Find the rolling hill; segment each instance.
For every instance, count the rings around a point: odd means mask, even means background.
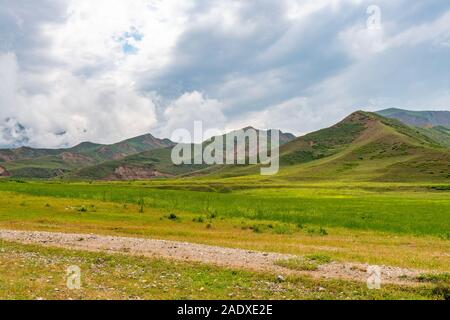
[[[302,137],[282,147],[282,162],[291,166],[286,167],[281,175],[288,179],[333,179],[376,181],[396,181],[429,180],[450,181],[450,151],[434,140],[421,132],[394,119],[388,119],[373,113],[359,111],[351,115],[335,126]]]
[[[191,174],[204,174],[216,171],[223,166],[209,166],[205,164],[197,165],[174,165],[171,159],[172,147],[159,149],[143,152],[128,156],[120,160],[108,161],[92,166],[86,167],[76,171],[69,175],[71,178],[84,179],[100,179],[123,180],[145,179],[165,177],[183,176]],[[294,135],[279,131],[280,144],[283,145],[295,139]],[[248,129],[253,129],[258,133],[258,129],[249,127],[242,129],[245,131]],[[195,154],[194,145],[190,145],[193,155]],[[207,142],[203,143],[205,147]],[[223,137],[225,142],[225,134]],[[231,134],[235,133],[234,130]]]
[[[416,130],[425,135],[438,142],[444,146],[450,148],[450,111],[412,111],[392,108],[376,112],[380,115],[389,118],[396,119],[408,125],[416,128]]]
[[[159,139],[149,134],[119,142],[119,143],[108,145],[97,144],[89,142],[84,142],[71,148],[63,149],[36,149],[25,147],[14,149],[8,149],[0,150],[0,162],[3,168],[12,176],[26,178],[50,178],[63,175],[86,166],[90,166],[107,161],[122,159],[129,155],[136,154],[141,152],[169,147],[175,144],[167,139]]]
[[[450,181],[450,151],[433,139],[412,127],[406,125],[395,119],[389,119],[373,113],[359,111],[352,114],[334,126],[298,138],[282,146],[280,150],[280,157],[281,169],[279,174],[271,179],[294,181],[336,180],[367,181]],[[228,166],[211,174],[220,177],[237,177],[247,175],[258,175],[258,166]]]
[[[333,126],[296,138],[289,134],[281,133],[280,163],[281,169],[277,176],[266,178],[294,181],[328,180],[333,179],[359,181],[450,181],[450,151],[440,137],[429,133],[430,128],[420,128],[407,125],[396,119],[387,118],[376,113],[357,111]],[[1,162],[3,175],[18,177],[48,178],[58,176],[70,179],[101,180],[132,180],[174,177],[205,176],[224,178],[242,177],[242,179],[259,179],[259,165],[174,165],[171,160],[173,142],[157,139],[150,135],[146,135],[107,146],[88,143],[84,143],[70,149],[60,150],[13,150],[19,154],[38,155],[37,158]],[[446,128],[437,126],[433,130],[441,130],[443,135],[447,134]],[[50,156],[40,156],[43,152],[51,152]]]
[[[450,181],[450,152],[437,141],[423,133],[394,119],[389,119],[373,113],[357,111],[332,127],[317,131],[295,139],[283,144],[280,149],[280,159],[281,169],[279,175],[271,178],[293,181],[334,179],[370,181],[410,181],[414,180],[435,181]],[[118,161],[110,161],[91,167],[87,167],[75,172],[72,177],[86,179],[144,179],[157,177],[190,176],[207,176],[219,178],[228,178],[241,177],[246,180],[249,175],[259,176],[259,165],[184,165],[178,166],[172,165],[170,158],[171,148],[167,148],[133,155]]]

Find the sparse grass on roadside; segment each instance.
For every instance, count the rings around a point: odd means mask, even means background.
[[[450,273],[442,273],[440,274],[423,274],[418,277],[418,280],[425,283],[432,283],[434,286],[432,290],[433,294],[434,294],[441,297],[441,298],[446,300],[450,300]]]
[[[422,282],[439,283],[446,283],[450,284],[450,273],[437,273],[435,274],[423,274],[418,277],[418,280]]]
[[[331,258],[325,255],[313,254],[314,255],[309,255],[302,257],[295,257],[295,258],[279,260],[274,263],[277,265],[291,270],[302,271],[314,271],[318,270],[319,266],[325,264],[329,263],[333,260]]]
[[[289,277],[280,282],[275,274],[249,272],[222,268],[195,263],[188,263],[115,254],[94,253],[79,251],[49,248],[32,245],[24,245],[0,241],[0,299],[157,299],[329,299],[442,299],[442,295],[428,285],[413,288],[393,286],[385,286],[380,290],[368,290],[364,284],[337,280],[318,280],[305,277]],[[69,290],[66,285],[67,277],[66,269],[71,266],[78,266],[81,270],[81,290]]]

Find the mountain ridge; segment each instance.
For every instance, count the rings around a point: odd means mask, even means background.
[[[288,134],[280,149],[280,162],[281,168],[278,178],[289,180],[317,180],[338,178],[342,179],[380,181],[406,181],[417,180],[450,181],[450,150],[438,141],[418,128],[405,124],[398,119],[388,118],[372,112],[356,111],[334,125],[294,139]],[[132,180],[160,178],[206,176],[228,178],[259,174],[260,165],[174,165],[171,160],[172,144],[167,140],[158,139],[149,134],[129,139],[114,145],[113,151],[120,156],[116,158],[111,155],[111,146],[97,146],[91,143],[74,146],[79,149],[88,148],[87,154],[66,152],[56,155],[38,158],[30,162],[26,160],[0,163],[7,173],[13,177],[18,176],[25,170],[29,177],[46,178],[57,177],[71,179],[94,180]],[[106,155],[101,161],[89,156],[95,150],[97,158]],[[39,167],[33,161],[47,161]],[[139,152],[140,148],[149,148],[147,150]],[[22,151],[31,152],[27,148]],[[62,160],[65,166],[60,165]],[[194,145],[189,145],[195,150]]]
[[[379,111],[376,113],[389,118],[396,119],[408,125],[416,128],[416,130],[432,139],[437,141],[445,147],[450,148],[450,111],[415,111],[393,108]]]
[[[380,115],[389,118],[394,118],[408,125],[419,127],[427,127],[446,126],[450,126],[450,111],[415,111],[403,109],[395,108],[390,108],[374,112]]]

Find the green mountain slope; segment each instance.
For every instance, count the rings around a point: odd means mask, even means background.
[[[405,124],[415,127],[417,131],[440,143],[442,145],[446,147],[450,147],[450,111],[413,111],[397,109],[385,109],[376,113],[388,118],[396,119]]]
[[[284,146],[282,150],[285,165],[280,175],[287,179],[301,180],[320,179],[327,179],[391,181],[408,181],[425,180],[450,181],[450,151],[444,148],[436,141],[421,132],[394,119],[388,119],[372,113],[356,112],[335,126],[300,138]]]
[[[41,149],[25,148],[0,150],[0,162],[4,168],[12,177],[33,178],[50,178],[64,175],[70,172],[84,167],[91,166],[107,161],[122,159],[130,155],[136,154],[145,151],[169,147],[174,144],[168,139],[159,139],[147,134],[110,145],[95,144],[89,142],[85,142],[71,148],[65,149]]]
[[[418,128],[409,126],[396,119],[387,118],[374,113],[358,111],[331,127],[292,140],[292,136],[281,136],[280,160],[281,168],[277,176],[263,178],[259,175],[260,165],[174,165],[171,160],[172,145],[169,140],[160,140],[148,135],[139,137],[109,146],[97,145],[85,143],[55,155],[42,156],[34,159],[26,159],[1,163],[5,175],[46,178],[56,176],[79,179],[135,180],[168,177],[206,176],[218,178],[267,179],[294,181],[329,180],[370,181],[429,181],[450,182],[450,149],[443,147],[442,136],[449,133],[445,127],[433,127],[433,133],[439,131],[439,135],[429,133],[432,128]]]
[[[426,135],[394,119],[388,119],[373,113],[359,111],[352,114],[334,126],[300,137],[281,147],[280,152],[281,169],[277,176],[262,178],[267,179],[297,181],[337,180],[362,181],[435,181],[450,182],[450,151]],[[258,179],[260,166],[227,166],[214,172],[210,172],[213,176],[227,178],[249,175],[253,175],[252,179]]]
[[[442,145],[448,148],[450,148],[450,125],[449,127],[441,126],[435,126],[437,127],[427,128],[417,128],[418,131],[423,134],[438,142]]]
[[[138,153],[118,160],[108,161],[92,166],[86,167],[76,171],[69,175],[70,178],[85,179],[99,179],[126,180],[147,179],[165,177],[182,176],[196,174],[202,175],[219,170],[223,166],[209,166],[205,164],[199,165],[174,165],[171,159],[172,147],[159,149]],[[280,131],[280,144],[285,144],[295,139],[295,136],[289,133],[284,133]],[[195,155],[194,145],[190,145],[192,154]],[[243,128],[244,131],[253,128]],[[209,143],[206,142],[202,144],[205,146]],[[260,130],[254,129],[258,133]]]

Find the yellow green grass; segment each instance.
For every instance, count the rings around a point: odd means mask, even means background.
[[[121,235],[187,241],[198,243],[301,255],[314,254],[324,254],[335,260],[389,265],[442,272],[448,272],[450,263],[449,219],[450,200],[448,191],[434,191],[427,185],[403,184],[362,184],[348,185],[329,183],[304,185],[262,184],[256,188],[235,182],[193,182],[177,180],[173,181],[122,183],[80,183],[6,182],[0,183],[0,228]]]

